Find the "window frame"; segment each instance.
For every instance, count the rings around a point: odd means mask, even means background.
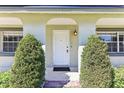
[[[117,52],[111,52],[107,51],[110,53],[112,53],[116,54],[117,53],[124,54],[124,49],[123,52],[120,52],[120,44],[118,43],[120,43],[119,39],[119,35],[124,35],[124,32],[120,31],[97,31],[97,35],[100,36],[100,34],[103,35],[101,34],[108,33],[116,33],[117,35]],[[124,42],[124,40],[122,41],[120,42]],[[107,42],[106,40],[105,43]],[[103,40],[103,42],[104,42],[104,41]]]
[[[5,34],[6,35],[10,35],[14,36],[15,35],[24,37],[23,36],[23,31],[0,31],[0,51],[1,53],[5,53],[9,54],[7,53],[12,54],[16,52],[8,52],[4,51],[3,43],[6,42],[10,42],[8,41],[4,41],[3,39]],[[18,41],[10,41],[13,42],[20,42]]]

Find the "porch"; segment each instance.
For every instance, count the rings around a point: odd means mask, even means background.
[[[76,21],[70,18],[55,18],[48,20],[48,21],[46,25],[46,47],[45,52],[46,66],[48,75],[45,76],[48,77],[48,81],[50,79],[49,76],[54,78],[51,79],[55,79],[56,76],[60,76],[56,79],[60,80],[63,80],[67,78],[69,76],[67,75],[72,75],[70,74],[66,75],[66,73],[64,71],[66,71],[66,68],[68,68],[68,71],[74,72],[78,72],[78,27]],[[63,68],[63,71],[64,72],[54,72],[53,68]],[[51,74],[52,72],[52,76]]]
[[[53,68],[51,67],[47,67],[46,69],[45,78],[46,82],[47,80],[50,81],[69,81],[67,82],[72,81],[79,81],[79,72],[75,72],[75,69],[77,68],[71,67],[71,71],[53,71]]]

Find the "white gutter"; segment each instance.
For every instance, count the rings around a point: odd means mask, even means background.
[[[63,9],[59,8],[51,9],[53,8],[49,9],[45,9],[40,7],[41,8],[37,7],[38,8],[34,7],[9,7],[11,8],[7,7],[3,7],[5,8],[0,7],[0,13],[38,13],[53,14],[64,14],[62,13],[67,14],[123,14],[124,12],[124,8],[89,8],[75,9]]]
[[[124,10],[123,12],[101,12],[103,11],[99,12],[94,12],[80,11],[25,11],[21,10],[23,11],[0,11],[0,13],[34,13],[47,14],[124,14]]]

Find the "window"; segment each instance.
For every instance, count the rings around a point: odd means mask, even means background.
[[[119,36],[119,52],[124,52],[124,33],[120,33]]]
[[[124,53],[124,33],[116,32],[101,32],[99,33],[98,34],[98,35],[102,41],[103,40],[106,44],[107,42],[108,47],[108,51],[111,53]]]
[[[22,37],[22,34],[16,33],[4,33],[3,36],[3,52],[15,52],[16,49],[18,44]]]

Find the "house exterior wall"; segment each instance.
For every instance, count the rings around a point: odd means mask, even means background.
[[[14,61],[14,57],[12,56],[0,56],[0,72],[3,71],[9,70],[11,67]]]
[[[78,29],[78,37],[77,41],[78,47],[78,57],[76,57],[76,59],[78,58],[78,64],[80,64],[80,58],[82,51],[82,47],[84,47],[87,42],[88,37],[91,35],[96,33],[96,22],[101,18],[110,18],[108,17],[115,18],[123,18],[124,16],[124,14],[60,14],[51,14],[43,13],[45,14],[39,13],[0,13],[0,17],[16,17],[21,19],[23,23],[23,35],[27,35],[25,34],[30,33],[34,35],[44,46],[44,51],[46,48],[49,49],[45,51],[46,53],[46,61],[47,65],[50,65],[52,63],[49,63],[52,58],[50,55],[48,58],[48,50],[51,53],[53,53],[52,52],[51,48],[48,48],[49,47],[45,40],[47,40],[53,37],[50,37],[51,33],[52,34],[50,31],[46,31],[48,30],[46,24],[48,21],[49,20],[53,18],[70,18],[74,19],[77,23]],[[111,56],[110,58],[112,63],[115,65],[124,64],[123,60],[124,58],[123,56]],[[0,56],[0,64],[3,64],[4,61],[7,64],[12,63],[14,61],[13,57]],[[73,66],[77,66],[77,64],[73,62],[72,63]],[[74,58],[74,53],[72,53],[72,58]],[[47,35],[45,34],[49,34],[48,37],[46,37]],[[48,43],[51,45],[49,41]],[[118,60],[119,58],[119,62]]]

